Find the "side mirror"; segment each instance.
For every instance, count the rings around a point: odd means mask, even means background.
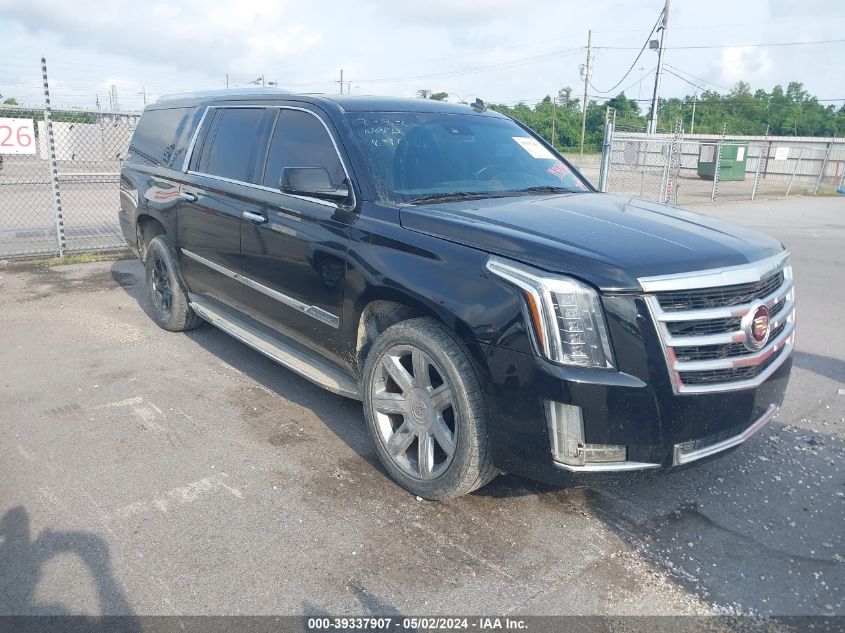
[[[280,181],[280,190],[286,193],[309,196],[324,199],[338,201],[346,200],[349,196],[349,190],[347,186],[337,186],[333,184],[328,171],[322,167],[287,167],[282,170]]]

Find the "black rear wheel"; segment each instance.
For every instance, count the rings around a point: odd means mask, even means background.
[[[160,235],[152,239],[147,247],[145,263],[148,291],[153,317],[157,324],[164,329],[171,331],[184,331],[196,328],[203,322],[190,307],[187,291],[177,272],[178,262],[173,244],[166,235]]]

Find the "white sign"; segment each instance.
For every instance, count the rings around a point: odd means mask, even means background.
[[[774,160],[787,160],[789,156],[789,152],[790,148],[788,147],[775,147],[775,153]]]
[[[529,137],[512,137],[518,144],[534,158],[541,159],[555,159],[554,155],[536,139]]]
[[[36,149],[33,120],[29,119],[0,118],[0,154],[36,154]]]
[[[739,161],[743,160],[745,153],[745,147],[740,145],[737,149],[737,153],[736,160]]]

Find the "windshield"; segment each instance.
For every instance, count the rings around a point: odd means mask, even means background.
[[[563,161],[536,138],[509,119],[473,115],[391,112],[357,112],[347,114],[351,126],[363,149],[383,198],[394,203],[424,203],[434,201],[563,192],[590,192],[589,186]]]

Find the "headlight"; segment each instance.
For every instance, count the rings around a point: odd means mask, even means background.
[[[614,368],[613,359],[602,310],[597,293],[589,286],[569,277],[553,275],[532,267],[491,255],[486,265],[488,271],[520,288],[525,296],[529,315],[533,324],[539,350],[548,359],[559,364],[597,368]]]

